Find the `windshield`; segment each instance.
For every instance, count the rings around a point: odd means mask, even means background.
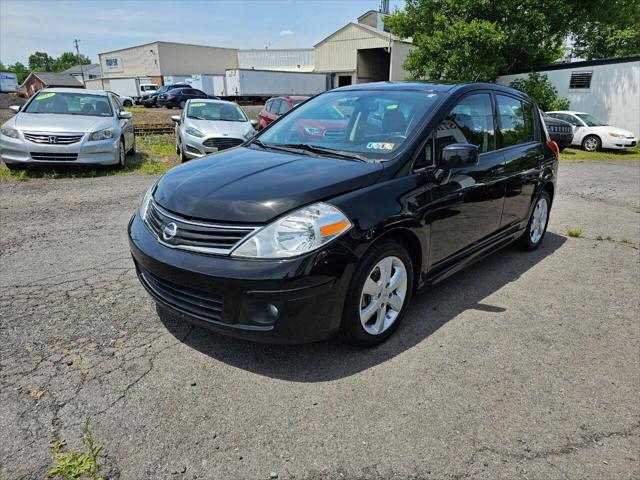
[[[237,105],[228,103],[194,102],[189,104],[187,116],[189,118],[204,120],[242,122],[246,122],[247,118],[242,110]]]
[[[153,91],[157,90],[157,85],[147,84],[145,85],[141,85],[140,87],[143,92],[149,91]]]
[[[259,142],[265,146],[303,145],[351,153],[370,159],[382,159],[389,158],[399,149],[427,112],[436,102],[438,96],[435,92],[421,91],[354,91],[329,92],[316,97],[297,107],[259,136]]]
[[[590,127],[605,126],[608,124],[604,122],[589,114],[575,114]]]
[[[112,110],[107,97],[103,96],[87,94],[66,92],[39,92],[28,105],[24,111],[26,113],[45,114],[61,114],[90,116],[109,117],[113,115]]]

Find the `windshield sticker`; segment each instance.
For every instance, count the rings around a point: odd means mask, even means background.
[[[37,96],[34,100],[35,101],[46,99],[55,96],[55,94],[54,92],[50,92],[48,93],[44,93]]]
[[[369,142],[366,147],[367,149],[378,150],[393,150],[395,143],[375,142]]]
[[[398,108],[398,105],[396,104],[391,104],[386,107],[387,110],[393,110]]]
[[[202,102],[198,102],[200,103],[191,103],[190,105],[193,107],[202,107],[206,105],[206,103]]]

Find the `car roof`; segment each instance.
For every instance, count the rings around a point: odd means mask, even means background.
[[[528,98],[526,94],[518,90],[502,85],[493,83],[477,82],[458,83],[448,82],[422,81],[390,81],[386,82],[377,82],[362,84],[358,84],[337,88],[331,91],[357,91],[378,90],[401,91],[421,91],[451,93],[455,91],[464,91],[480,89],[488,89]]]
[[[557,113],[574,114],[588,114],[587,112],[573,111],[564,110],[561,110],[557,111],[550,111],[546,113]]]
[[[107,96],[107,92],[100,90],[93,90],[82,88],[68,88],[59,87],[55,88],[46,88],[39,91],[37,93],[47,92],[60,93],[74,93],[92,95]]]

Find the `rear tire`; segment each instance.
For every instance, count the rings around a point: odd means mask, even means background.
[[[123,106],[128,107],[129,107],[133,106],[133,103],[131,101],[127,100],[123,102]]]
[[[135,157],[136,151],[136,137],[134,133],[132,145],[128,153],[129,154]]]
[[[542,191],[536,200],[532,213],[524,233],[517,241],[516,245],[523,251],[532,251],[538,248],[542,241],[546,232],[551,204],[551,200],[549,195],[546,191]]]
[[[348,342],[361,346],[370,347],[383,343],[395,332],[403,318],[411,298],[414,277],[412,261],[405,248],[397,242],[386,240],[372,247],[360,261],[352,278],[347,294],[342,317],[341,330],[343,335]]]
[[[583,139],[582,144],[582,149],[588,152],[593,152],[597,151],[601,149],[602,145],[601,141],[599,137],[595,135],[589,135]]]

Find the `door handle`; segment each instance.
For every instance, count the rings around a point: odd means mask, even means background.
[[[493,166],[489,171],[493,174],[500,174],[504,173],[506,169],[505,168],[503,165]]]

